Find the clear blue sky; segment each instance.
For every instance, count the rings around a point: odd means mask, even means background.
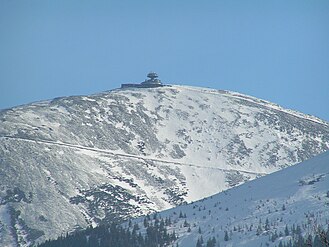
[[[147,72],[155,70],[165,82],[237,91],[271,101],[286,107],[317,116],[329,121],[329,0],[322,0],[247,0],[236,1],[232,0],[154,0],[150,1],[136,0],[99,1],[83,0],[0,0],[0,109],[54,97],[95,93],[119,87],[121,83],[143,81]]]

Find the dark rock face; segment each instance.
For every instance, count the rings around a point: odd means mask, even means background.
[[[31,104],[6,110],[0,112],[0,246],[15,243],[19,246],[24,246],[59,236],[63,233],[85,227],[90,224],[100,224],[111,221],[120,221],[127,218],[165,209],[205,197],[312,157],[329,149],[329,124],[319,119],[281,108],[271,103],[231,92],[175,86],[165,87],[155,88],[137,88],[112,91],[96,95],[59,98],[50,101]]]

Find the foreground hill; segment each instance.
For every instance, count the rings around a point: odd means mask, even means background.
[[[182,247],[196,246],[203,238],[204,247],[208,241],[209,246],[281,246],[285,244],[297,242],[296,246],[328,246],[329,242],[329,151],[316,157],[299,164],[271,174],[218,194],[206,199],[165,211],[157,214],[156,219],[170,219],[171,224],[166,230],[177,234],[178,239],[175,243]],[[145,218],[133,221],[144,233]],[[309,238],[309,244],[300,245],[302,236],[306,242]],[[149,225],[155,224],[155,217],[151,215]],[[314,241],[318,244],[311,245]]]
[[[67,97],[31,104],[1,111],[0,120],[0,246],[12,245],[27,246],[35,242],[55,237],[66,232],[103,222],[116,221],[170,208],[186,202],[194,201],[305,160],[329,149],[329,124],[319,119],[286,109],[262,100],[232,92],[179,86],[168,86],[154,89],[139,88],[115,90],[95,95]]]

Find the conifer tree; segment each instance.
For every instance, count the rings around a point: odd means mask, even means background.
[[[229,241],[229,238],[228,233],[225,229],[224,240],[225,241]]]
[[[266,218],[265,226],[265,230],[268,231],[270,230],[270,227],[268,218]]]
[[[285,236],[289,236],[290,235],[289,230],[287,225],[286,224],[285,231]]]

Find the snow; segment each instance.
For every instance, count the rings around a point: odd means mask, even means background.
[[[8,211],[8,207],[5,205],[0,205],[0,242],[2,243],[1,246],[6,247],[16,247],[15,240],[11,232],[11,221],[10,216]]]
[[[288,241],[292,236],[285,236],[277,239],[273,242],[268,239],[274,232],[283,233],[286,226],[290,227],[300,225],[303,235],[314,234],[318,225],[326,228],[329,221],[329,198],[327,194],[329,182],[329,151],[316,157],[299,164],[246,183],[242,185],[193,203],[175,208],[159,213],[158,216],[163,218],[170,217],[173,224],[169,231],[175,230],[179,236],[178,244],[182,247],[194,246],[198,238],[202,235],[204,240],[215,237],[220,246],[277,246],[281,240]],[[225,230],[232,234],[229,241],[224,241],[224,234]],[[259,236],[255,233],[261,220],[263,230]],[[182,227],[185,220],[191,225],[191,233],[187,232],[187,227]],[[267,218],[270,224],[268,231],[263,228]],[[188,218],[178,218],[179,212],[186,214]],[[135,221],[142,227],[143,217]],[[198,233],[199,226],[202,230],[202,234]],[[251,226],[253,230],[248,230]]]
[[[192,91],[200,92],[208,94],[225,94],[229,97],[233,97],[241,99],[255,103],[277,110],[288,113],[295,116],[299,117],[303,119],[307,119],[318,123],[328,125],[328,123],[314,116],[303,114],[299,112],[292,110],[283,108],[277,104],[261,99],[247,95],[236,92],[226,90],[222,90],[208,89],[200,87],[185,86],[175,85],[175,87]]]
[[[167,87],[148,89],[120,89],[88,96],[65,97],[46,102],[23,106],[0,112],[0,163],[0,174],[5,174],[4,179],[0,179],[1,196],[6,195],[6,189],[20,188],[27,196],[30,191],[33,195],[33,201],[27,205],[23,202],[7,203],[23,212],[21,216],[28,226],[34,229],[45,229],[45,235],[37,241],[42,241],[50,237],[55,238],[64,231],[72,231],[76,224],[83,227],[90,223],[97,224],[111,208],[92,211],[91,207],[100,200],[92,191],[102,191],[101,188],[114,188],[110,195],[117,193],[118,198],[122,199],[125,193],[131,196],[126,203],[132,208],[117,217],[136,216],[171,208],[180,204],[199,200],[256,178],[292,165],[329,149],[329,128],[328,123],[306,115],[281,108],[271,103],[247,96],[232,92],[172,85]],[[49,220],[45,222],[38,221],[40,211]],[[65,213],[66,219],[58,218],[58,207]],[[80,196],[82,200],[75,205],[71,200]]]

